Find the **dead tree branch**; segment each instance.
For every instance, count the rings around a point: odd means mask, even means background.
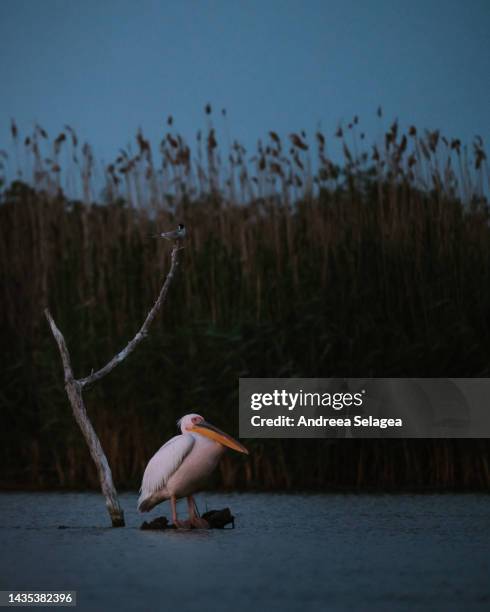
[[[149,328],[157,313],[165,300],[170,285],[174,277],[178,262],[178,252],[183,247],[175,246],[172,251],[171,256],[171,265],[170,270],[154,305],[149,312],[140,329],[129,343],[102,368],[79,381],[82,388],[89,385],[103,377],[111,371],[129,355],[146,336]]]
[[[88,417],[85,407],[82,394],[83,388],[104,377],[126,358],[147,335],[150,326],[165,301],[171,283],[174,278],[178,264],[178,254],[182,247],[177,244],[173,247],[171,254],[171,266],[157,299],[147,316],[140,329],[124,348],[103,367],[97,371],[82,379],[75,379],[72,368],[69,351],[62,333],[57,326],[48,308],[44,312],[59,349],[64,371],[65,387],[72,409],[75,418],[89,447],[90,453],[97,467],[101,488],[106,500],[106,505],[114,527],[124,526],[124,514],[119,502],[110,467],[99,439]]]

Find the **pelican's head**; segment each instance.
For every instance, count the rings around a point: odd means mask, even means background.
[[[242,444],[209,423],[199,414],[192,413],[182,417],[177,423],[180,428],[182,433],[196,433],[204,436],[224,446],[245,454],[249,454],[247,449]]]

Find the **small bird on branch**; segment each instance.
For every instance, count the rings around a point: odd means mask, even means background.
[[[169,240],[183,240],[186,236],[186,229],[184,224],[180,223],[177,229],[175,230],[152,235],[151,237],[156,238],[163,238]]]

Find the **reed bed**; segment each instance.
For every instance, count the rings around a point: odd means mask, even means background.
[[[0,273],[1,337],[0,402],[4,425],[0,434],[1,486],[74,487],[97,486],[97,475],[73,419],[64,393],[59,357],[41,312],[48,304],[69,343],[76,375],[86,375],[107,361],[134,333],[153,302],[169,263],[169,245],[148,236],[183,221],[190,232],[177,280],[148,340],[124,364],[86,394],[86,402],[120,487],[136,487],[149,457],[175,430],[175,419],[190,411],[200,412],[230,432],[237,430],[238,377],[489,376],[490,364],[490,239],[488,199],[489,170],[481,138],[468,147],[435,131],[420,132],[413,126],[404,134],[395,121],[380,141],[367,149],[357,116],[333,135],[296,133],[283,138],[271,131],[251,155],[237,141],[224,148],[218,143],[210,107],[206,108],[207,127],[190,147],[174,129],[171,117],[158,151],[138,132],[134,150],[123,150],[114,162],[101,169],[87,144],[81,145],[69,125],[51,141],[40,126],[22,139],[14,122],[10,150],[0,152],[1,168],[18,178],[2,185],[0,211]],[[298,489],[365,488],[485,489],[490,485],[489,443],[485,440],[253,440],[250,460],[226,456],[214,484],[228,488]],[[337,143],[343,154],[341,161],[328,153]]]

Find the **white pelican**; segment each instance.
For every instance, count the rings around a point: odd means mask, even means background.
[[[215,468],[221,456],[228,447],[242,453],[248,454],[248,450],[241,444],[230,436],[205,421],[203,417],[197,414],[188,414],[181,418],[177,423],[183,433],[172,438],[163,445],[149,461],[144,473],[137,508],[144,513],[163,501],[170,499],[173,524],[177,527],[189,527],[208,528],[209,524],[198,516],[192,495],[201,489],[207,478]],[[190,521],[178,521],[176,509],[176,500],[187,496]]]

